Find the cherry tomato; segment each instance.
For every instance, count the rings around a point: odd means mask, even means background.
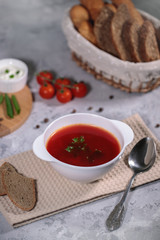
[[[53,77],[52,73],[51,73],[47,71],[43,71],[39,73],[38,73],[36,77],[38,84],[43,85],[45,83],[51,83],[52,79],[53,81]]]
[[[74,84],[72,89],[73,95],[76,97],[80,97],[78,98],[84,97],[87,93],[87,87],[85,83],[81,82]]]
[[[55,93],[55,89],[54,89],[53,85],[52,85],[48,83],[47,83],[43,85],[42,84],[39,90],[39,93],[42,98],[49,99],[53,97]]]
[[[60,89],[59,89],[56,94],[56,96],[59,102],[63,103],[67,103],[67,102],[71,101],[72,97],[72,91],[69,89],[65,87]]]
[[[71,83],[70,79],[66,78],[58,78],[57,80],[56,78],[55,85],[56,90],[57,89],[61,89],[63,87],[67,87],[67,85],[71,85]]]

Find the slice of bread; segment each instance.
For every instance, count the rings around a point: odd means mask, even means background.
[[[144,21],[143,18],[136,8],[131,0],[112,0],[112,3],[116,5],[117,7],[122,4],[125,4],[128,8],[130,14],[136,21],[139,25],[142,25]]]
[[[104,6],[106,7],[103,7],[100,13],[95,22],[94,27],[94,31],[97,42],[100,48],[109,53],[110,53],[115,56],[118,56],[118,53],[112,42],[111,33],[111,22],[113,18],[114,14],[114,13],[108,6]]]
[[[122,38],[122,29],[125,22],[131,19],[132,19],[127,6],[124,4],[120,4],[118,8],[112,19],[111,24],[111,31],[112,41],[116,50],[118,53],[119,58],[123,60],[131,61],[132,58],[131,58],[130,54],[126,48],[124,42]]]
[[[147,62],[151,61],[158,60],[160,57],[159,51],[158,44],[154,27],[152,23],[149,21],[147,20],[146,19],[140,29],[139,34],[139,50],[141,58],[143,62]]]
[[[2,172],[5,170],[9,169],[11,171],[16,171],[16,169],[8,162],[6,162],[2,164],[0,168],[0,196],[6,195],[6,191],[3,184],[2,179]]]
[[[34,208],[34,207],[36,203],[36,198],[35,181],[34,179],[26,177],[22,175],[16,171],[12,171],[10,168],[2,171],[2,180],[4,187],[6,193],[12,202],[18,207],[25,211],[29,211]]]
[[[124,23],[122,31],[122,37],[124,44],[126,48],[130,54],[131,58],[131,61],[136,62],[141,62],[141,60],[139,52],[139,34],[140,26],[137,21],[130,19]]]

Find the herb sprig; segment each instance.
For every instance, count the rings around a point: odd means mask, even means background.
[[[69,153],[71,153],[75,156],[79,155],[83,155],[89,162],[93,162],[96,158],[100,157],[102,153],[102,151],[96,148],[96,149],[92,151],[89,147],[87,143],[86,144],[84,136],[79,136],[81,137],[74,137],[72,140],[71,144],[69,144],[65,150]]]
[[[72,140],[71,145],[67,146],[67,148],[65,149],[67,152],[71,152],[71,151],[76,149],[78,146],[79,149],[84,151],[85,149],[86,143],[84,143],[85,141],[84,136],[79,136],[81,137],[74,137]]]

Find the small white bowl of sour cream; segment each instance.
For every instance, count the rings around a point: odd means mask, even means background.
[[[9,58],[4,59],[0,60],[0,92],[7,93],[17,92],[23,89],[26,84],[28,76],[28,68],[26,64],[22,61],[17,59]]]

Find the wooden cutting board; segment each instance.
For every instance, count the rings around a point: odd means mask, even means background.
[[[14,118],[11,118],[7,116],[6,109],[5,101],[4,100],[2,104],[0,104],[0,137],[4,136],[11,133],[20,127],[26,120],[29,116],[32,108],[32,95],[29,88],[26,85],[21,91],[14,93],[8,94],[8,96],[15,95],[20,106],[21,110],[20,114],[14,114]]]

